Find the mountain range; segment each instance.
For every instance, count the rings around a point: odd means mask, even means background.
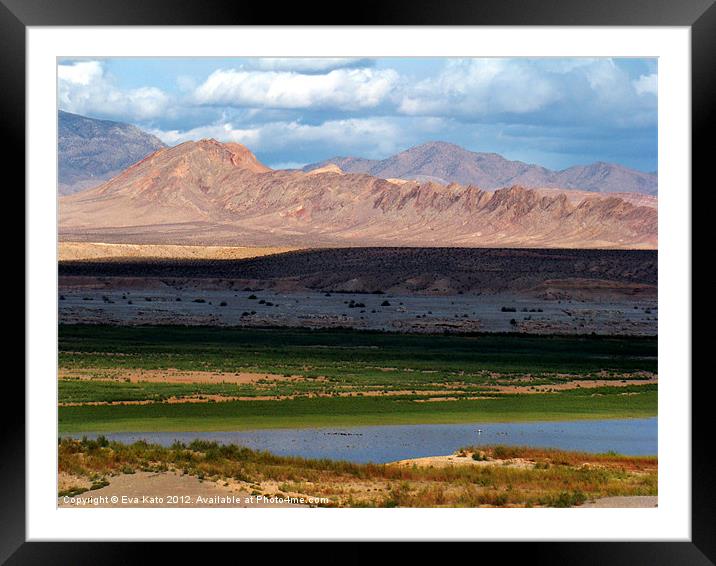
[[[517,185],[528,187],[549,187],[605,193],[633,192],[657,196],[658,178],[656,174],[641,172],[614,164],[602,162],[571,167],[560,171],[555,171],[536,165],[508,160],[496,153],[479,153],[470,151],[454,144],[443,142],[430,142],[412,148],[382,160],[374,160],[357,157],[337,157],[305,166],[303,171],[311,171],[333,163],[346,172],[365,173],[376,177],[431,181],[443,184],[456,183],[475,186],[488,190]]]
[[[95,119],[59,110],[58,115],[58,189],[60,194],[68,194],[96,186],[117,175],[127,167],[166,145],[158,139],[133,125],[112,121]]]
[[[239,144],[202,140],[159,149],[98,187],[60,198],[60,233],[61,239],[112,242],[245,245],[288,245],[304,247],[345,246],[449,246],[616,248],[655,248],[657,244],[657,214],[655,197],[631,194],[607,195],[575,190],[564,191],[546,187],[534,189],[516,185],[489,191],[470,184],[438,183],[431,180],[404,180],[393,176],[394,170],[382,174],[348,173],[334,163],[307,171],[270,169],[258,161],[251,151]]]

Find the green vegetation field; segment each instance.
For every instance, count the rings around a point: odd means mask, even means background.
[[[409,399],[372,397],[342,398],[318,398],[283,400],[272,402],[254,402],[190,403],[113,406],[77,406],[60,408],[60,432],[173,431],[204,431],[321,426],[435,423],[535,421],[542,420],[570,420],[596,418],[622,418],[655,416],[657,406],[657,393],[653,389],[630,396],[619,395],[615,390],[594,399],[589,393],[572,394],[510,395],[497,399],[416,403]]]
[[[181,430],[192,431],[307,426],[508,421],[641,417],[657,415],[657,387],[655,383],[623,385],[622,380],[647,380],[657,372],[657,342],[655,338],[526,336],[520,335],[408,335],[340,330],[258,329],[187,327],[110,327],[90,326],[59,326],[59,369],[60,431],[65,432],[91,432]],[[216,382],[184,383],[131,382],[123,373],[159,370],[232,373],[247,372],[272,374],[281,378],[245,383]],[[500,392],[497,388],[514,384],[545,387],[591,379],[608,380],[606,386],[516,394]],[[195,396],[200,402],[166,402],[166,400]],[[201,396],[229,397],[233,400],[217,402]],[[144,404],[86,404],[88,403],[148,402]],[[74,372],[83,379],[66,377]]]
[[[655,372],[657,368],[657,339],[650,337],[589,337],[488,334],[470,336],[460,335],[419,335],[343,330],[261,329],[169,326],[123,327],[87,325],[60,325],[59,330],[60,364],[99,367],[177,368],[191,370],[266,370],[300,372],[339,376],[359,373],[366,377],[378,374],[370,368],[393,367],[405,369],[427,369],[442,372],[467,372],[481,370],[508,372],[596,372],[601,370],[626,371],[646,370]]]

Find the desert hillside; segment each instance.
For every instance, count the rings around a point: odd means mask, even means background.
[[[601,194],[529,189],[517,185],[490,192],[471,185],[441,184],[429,181],[391,181],[365,174],[349,174],[334,166],[311,172],[272,170],[260,163],[248,149],[238,144],[223,144],[213,140],[201,140],[159,150],[99,187],[60,198],[60,235],[63,240],[126,243],[154,243],[257,246],[452,246],[475,247],[649,248],[657,247],[657,211],[654,202]]]

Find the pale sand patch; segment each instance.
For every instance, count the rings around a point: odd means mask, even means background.
[[[302,248],[295,247],[254,247],[220,246],[176,245],[142,244],[127,244],[71,242],[59,242],[58,257],[60,261],[135,258],[160,259],[244,259],[294,251]]]
[[[179,397],[174,396],[161,400],[148,399],[138,400],[67,402],[57,403],[60,407],[83,406],[145,405],[156,403],[165,403],[169,404],[243,401],[274,401],[291,400],[299,397],[308,398],[351,397],[366,397],[415,395],[442,395],[442,392],[427,392],[416,390],[418,391],[354,391],[332,392],[312,392],[299,395],[262,395],[246,396],[207,394],[188,395]],[[426,399],[416,399],[415,402],[445,401],[459,400],[461,398],[440,396]],[[495,399],[494,397],[474,396],[472,397],[462,397],[462,399],[474,400],[481,399]]]
[[[93,483],[86,477],[78,476],[64,472],[60,472],[58,475],[58,491],[61,492],[79,488],[89,489]]]
[[[239,507],[243,508],[254,507],[305,507],[307,506],[288,503],[254,503],[246,502],[246,498],[250,496],[249,492],[241,489],[234,483],[221,481],[200,480],[194,476],[180,474],[176,472],[137,472],[133,474],[124,474],[108,477],[109,485],[99,489],[85,492],[76,497],[83,498],[102,498],[97,505],[74,505],[63,497],[58,498],[58,507],[106,508],[123,507],[139,507],[143,508],[158,507],[170,508],[175,507]],[[215,498],[232,496],[240,501],[208,503],[196,502],[199,496],[206,498]],[[184,496],[191,499],[173,503],[169,501],[169,496]],[[153,501],[141,501],[144,496],[158,498]],[[115,504],[110,500],[113,496],[120,498]],[[122,502],[122,496],[130,498],[127,502]],[[132,498],[139,498],[138,502]],[[229,483],[228,487],[223,483]]]
[[[619,387],[625,387],[631,385],[639,385],[654,384],[658,383],[658,377],[652,377],[648,379],[627,379],[623,380],[619,379],[603,380],[583,380],[579,379],[565,383],[538,385],[531,386],[525,385],[513,385],[485,386],[486,389],[502,393],[543,393],[551,390],[556,391],[572,390],[578,388]],[[630,393],[622,393],[622,395],[627,395]]]
[[[173,397],[160,401],[150,399],[140,400],[106,401],[62,403],[58,406],[103,405],[141,405],[153,403],[195,403],[241,401],[276,401],[293,399],[299,396],[312,398],[323,397],[364,397],[421,395],[429,398],[413,400],[417,402],[449,402],[463,400],[488,400],[497,398],[489,395],[481,394],[468,395],[464,381],[451,384],[425,384],[429,389],[418,388],[386,391],[378,386],[374,389],[355,389],[350,385],[348,391],[340,391],[343,386],[335,385],[336,391],[314,391],[297,395],[233,395],[201,394]],[[257,372],[234,372],[184,371],[173,368],[154,370],[131,368],[60,368],[57,379],[142,383],[179,383],[188,384],[205,383],[246,385],[251,384],[259,386],[277,382],[304,382],[310,379],[300,375],[282,375]],[[487,385],[481,386],[485,393],[516,394],[532,394],[576,389],[580,387],[586,389],[607,386],[620,387],[658,383],[657,377],[653,375],[648,379],[620,379],[576,380],[564,383],[541,385]],[[325,383],[329,381],[325,376],[319,376],[309,380],[318,383]],[[510,378],[527,384],[532,376]],[[636,393],[623,393],[630,396]]]
[[[303,381],[328,382],[327,378],[323,376],[308,378],[301,375],[285,375],[257,372],[184,371],[175,368],[157,369],[117,368],[93,368],[59,368],[58,379],[83,379],[101,381],[118,381],[168,383],[216,383],[253,384],[265,381],[299,382]],[[653,374],[646,379],[573,379],[569,382],[539,385],[480,385],[479,387],[493,392],[506,393],[529,393],[544,392],[548,390],[567,390],[579,388],[618,387],[633,385],[656,384],[659,378]],[[412,394],[431,395],[444,394],[446,389],[455,394],[467,392],[461,389],[469,385],[463,381],[450,383],[437,383],[424,384],[438,389],[426,389],[396,390],[385,392],[370,389],[359,391],[364,395],[407,395]],[[510,376],[508,379],[526,383],[535,378],[531,376]],[[497,374],[491,377],[505,379],[502,375]],[[359,394],[358,390],[349,394]],[[103,355],[115,355],[110,353]]]
[[[414,401],[418,403],[431,402],[458,401],[459,400],[492,400],[497,399],[497,397],[483,396],[468,396],[458,397],[440,396],[424,399],[417,399]]]
[[[658,507],[658,496],[614,496],[612,497],[607,497],[585,502],[585,503],[576,507],[581,508],[654,508]]]
[[[79,369],[59,368],[58,379],[83,379],[101,381],[129,381],[134,383],[141,382],[164,383],[216,383],[253,384],[263,381],[301,381],[308,380],[304,376],[296,375],[285,376],[276,374],[251,372],[223,372],[201,371],[185,371],[172,368],[152,370],[148,369],[102,368],[83,368]],[[326,378],[311,378],[315,381]]]
[[[172,397],[162,400],[145,399],[141,400],[103,401],[73,402],[65,403],[58,403],[58,407],[85,406],[110,406],[159,404],[163,403],[170,404],[197,403],[238,401],[275,401],[287,399],[292,399],[296,396],[232,396],[212,395],[206,394],[204,395],[191,395],[180,397]]]
[[[505,466],[521,468],[533,468],[536,463],[522,458],[502,459],[474,460],[471,452],[465,452],[465,457],[455,454],[444,456],[433,456],[404,460],[393,462],[387,465],[406,467],[433,467],[437,468],[453,466],[476,466],[480,467],[495,466]]]

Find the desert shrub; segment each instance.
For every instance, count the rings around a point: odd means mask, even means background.
[[[88,488],[80,487],[72,487],[66,490],[62,490],[58,492],[58,497],[66,497],[64,496],[73,497],[79,495],[88,491]]]
[[[104,478],[101,478],[94,481],[89,489],[91,490],[95,490],[100,489],[109,485],[109,481]]]
[[[571,507],[583,504],[587,498],[585,494],[578,490],[576,491],[563,491],[556,495],[545,497],[540,500],[540,504],[549,507],[557,507],[562,508],[567,507]]]
[[[517,457],[520,455],[520,449],[518,448],[503,445],[500,445],[492,447],[492,454],[494,458],[499,459],[509,459]]]

